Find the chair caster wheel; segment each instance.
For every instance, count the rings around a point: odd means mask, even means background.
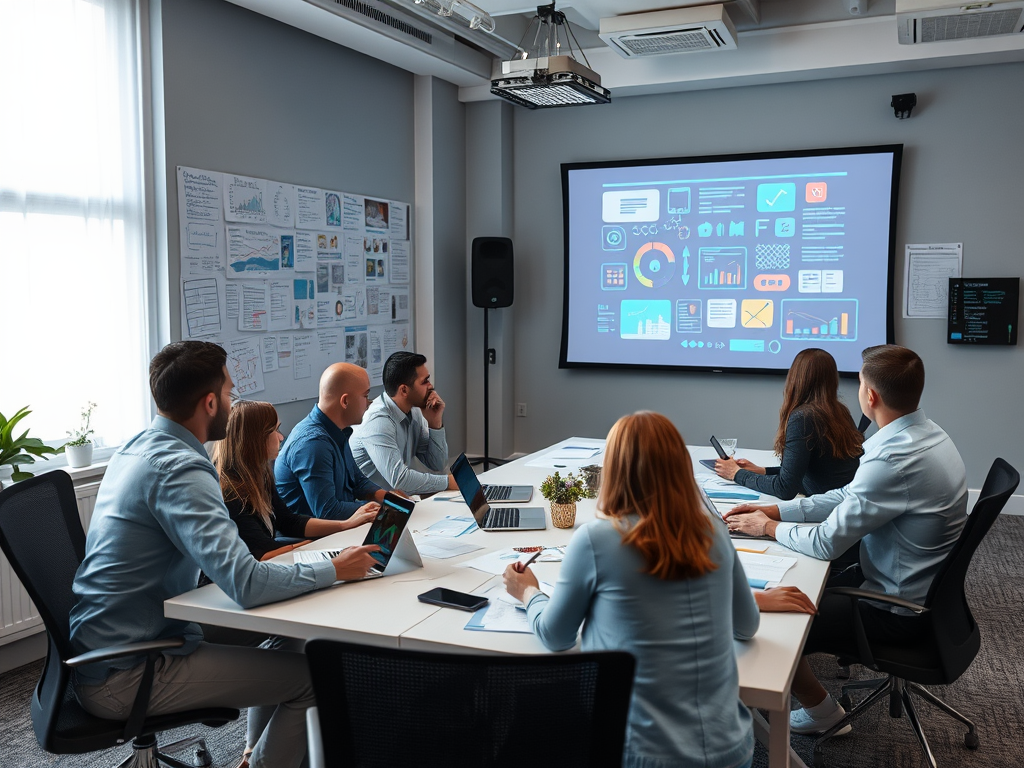
[[[849,680],[851,675],[850,670],[850,666],[846,665],[839,665],[834,676],[838,679]]]
[[[977,750],[980,744],[980,740],[976,732],[968,732],[964,737],[964,743],[966,748],[973,750]]]
[[[838,701],[839,705],[848,713],[850,712],[853,707],[852,701],[851,697],[847,694],[843,694]]]
[[[197,765],[206,768],[212,764],[212,755],[205,749],[200,748],[196,750],[195,756]]]

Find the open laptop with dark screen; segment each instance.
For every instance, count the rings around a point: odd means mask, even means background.
[[[475,472],[463,453],[454,461],[451,467],[452,473],[463,497],[481,530],[489,531],[512,530],[538,530],[546,528],[546,516],[543,507],[490,507]]]

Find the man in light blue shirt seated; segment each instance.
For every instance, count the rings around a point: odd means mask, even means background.
[[[862,412],[878,425],[878,432],[864,442],[864,452],[854,479],[844,488],[772,506],[739,505],[726,516],[730,529],[746,533],[769,535],[786,547],[820,559],[833,560],[861,540],[860,564],[831,579],[828,586],[855,586],[923,604],[935,574],[955,544],[966,521],[967,493],[965,465],[950,437],[918,408],[924,385],[924,365],[917,354],[900,346],[885,345],[864,349],[858,396]],[[827,596],[821,601],[803,653],[857,654],[851,600],[842,596]],[[792,690],[804,708],[793,713],[790,727],[797,733],[820,733],[841,720],[845,712],[822,687],[803,658],[794,678]],[[862,612],[869,638],[910,642],[921,628],[919,617],[868,605]]]
[[[321,376],[318,401],[309,415],[299,422],[286,439],[275,462],[275,479],[278,492],[284,502],[295,512],[324,519],[346,520],[359,510],[373,509],[384,497],[385,491],[361,472],[353,458],[350,440],[353,426],[359,423],[369,404],[370,380],[364,368],[348,363],[338,363],[328,367]]]
[[[384,392],[371,404],[351,440],[352,451],[359,468],[372,482],[410,494],[428,494],[457,488],[452,475],[446,472],[448,449],[442,420],[445,404],[433,387],[425,357],[419,354],[401,351],[391,355],[385,363],[383,371]],[[418,471],[411,466],[415,457],[431,472]]]
[[[304,655],[276,650],[207,644],[198,625],[165,618],[163,601],[195,588],[201,570],[240,606],[251,607],[293,597],[344,579],[361,578],[374,563],[369,547],[351,547],[332,561],[309,565],[285,565],[255,560],[242,541],[222,499],[217,473],[202,444],[225,438],[232,385],[223,348],[210,342],[184,341],[167,345],[150,363],[150,387],[159,412],[148,429],[128,441],[110,461],[99,490],[87,537],[85,557],[72,587],[79,600],[70,613],[71,642],[76,653],[136,642],[182,637],[185,644],[156,660],[147,717],[204,707],[250,708],[250,722],[268,723],[260,733],[250,733],[251,768],[298,768],[305,754],[304,710],[314,703]],[[133,657],[79,667],[75,673],[75,692],[84,709],[97,717],[126,721],[143,677],[145,657]]]

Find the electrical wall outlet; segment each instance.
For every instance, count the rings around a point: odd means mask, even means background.
[[[516,411],[515,413],[516,417],[527,417],[527,407],[526,403],[516,403]]]

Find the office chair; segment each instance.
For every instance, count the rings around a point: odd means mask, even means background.
[[[904,710],[932,768],[937,766],[910,694],[915,694],[968,727],[963,741],[968,749],[978,749],[979,741],[975,724],[926,689],[923,685],[947,685],[953,683],[969,668],[980,648],[980,630],[971,613],[965,592],[965,580],[971,558],[1020,481],[1019,473],[1003,459],[997,458],[992,465],[978,499],[957,541],[933,580],[923,606],[895,597],[864,590],[844,587],[829,588],[826,593],[846,595],[856,604],[863,600],[906,608],[927,621],[925,636],[905,645],[881,643],[867,637],[859,610],[853,612],[858,651],[855,657],[840,660],[840,664],[858,663],[886,674],[887,678],[850,683],[843,686],[840,703],[848,712],[844,719],[825,732],[814,744],[814,768],[824,766],[823,743],[888,695],[890,716],[898,719]],[[850,690],[873,687],[872,692],[855,707],[851,707]]]
[[[316,697],[325,768],[449,768],[455,764],[484,768],[521,768],[532,763],[570,768],[613,768],[621,765],[635,663],[630,653],[618,652],[532,656],[433,653],[355,645],[327,640],[311,640],[305,647]]]
[[[872,422],[870,418],[862,414],[857,429],[864,435],[870,426]]]
[[[38,609],[48,633],[48,654],[31,703],[32,724],[40,746],[49,753],[72,754],[103,750],[132,740],[133,752],[118,768],[155,768],[162,762],[174,768],[192,768],[193,764],[179,761],[165,752],[191,749],[203,766],[212,762],[202,738],[190,738],[158,750],[156,733],[199,722],[216,728],[239,717],[238,709],[206,708],[146,718],[155,661],[164,650],[185,644],[182,638],[134,643],[92,651],[75,657],[71,648],[69,617],[76,599],[71,586],[85,552],[85,537],[70,476],[59,469],[15,484],[0,492],[0,547]],[[146,656],[146,666],[138,694],[126,722],[92,716],[80,706],[72,689],[70,669],[85,664],[129,656]]]

